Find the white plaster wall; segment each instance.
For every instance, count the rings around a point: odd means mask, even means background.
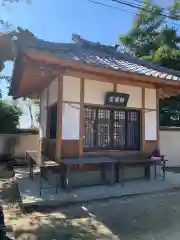
[[[38,151],[39,149],[39,135],[37,134],[21,134],[17,135],[18,140],[16,145],[15,146],[14,153],[16,157],[24,157],[27,150],[28,151]]]
[[[48,106],[49,106],[57,102],[58,88],[58,79],[56,78],[49,84],[48,89]]]
[[[28,133],[24,134],[0,134],[0,154],[9,154],[10,149],[9,147],[10,141],[15,140],[15,144],[13,148],[13,153],[15,156],[16,157],[24,157],[27,150],[28,151],[38,151],[39,147],[39,134],[31,134]]]
[[[145,140],[157,140],[157,118],[156,118],[157,116],[156,111],[145,111]]]
[[[130,86],[126,85],[122,85],[118,84],[117,87],[117,92],[122,93],[126,93],[130,95],[129,98],[129,100],[127,104],[127,107],[131,107],[140,108],[142,107],[142,89],[139,87]]]
[[[84,102],[87,103],[96,104],[100,104],[104,105],[104,99],[106,92],[111,91],[113,91],[113,84],[111,83],[102,82],[86,79],[85,80],[84,97]]]
[[[73,77],[67,76],[63,76],[63,101],[67,101],[80,102],[80,78]]]
[[[47,90],[46,88],[42,94],[41,93],[40,100],[40,137],[42,138],[46,136],[46,129],[47,113]]]
[[[150,89],[146,88],[145,91],[145,108],[150,109],[156,109],[156,89]]]
[[[63,103],[63,112],[62,133],[63,139],[79,139],[79,132],[80,108],[79,104],[75,104]],[[100,104],[104,105],[104,98],[107,91],[113,91],[113,84],[111,83],[102,82],[86,79],[85,78],[85,83],[84,102],[91,104]],[[80,78],[73,77],[67,76],[63,76],[63,101],[80,102]],[[129,100],[127,105],[128,107],[141,108],[142,106],[142,89],[139,87],[117,84],[117,92],[130,94]],[[146,111],[145,114],[145,140],[157,140],[157,130],[156,111]],[[40,106],[41,112],[40,129],[40,136],[45,138],[46,134],[47,106],[47,90],[45,90],[41,96],[41,102]],[[152,109],[156,109],[156,89],[145,89],[145,108]],[[58,82],[57,78],[48,86],[48,105],[51,105],[57,101],[58,86]]]
[[[180,129],[177,128],[173,129],[170,128],[165,130],[160,130],[160,148],[161,154],[165,155],[166,159],[168,159],[167,165],[170,166],[180,166],[180,144],[179,146],[180,140]]]
[[[69,139],[74,139],[72,140],[79,139],[79,131],[80,113],[80,105],[78,104],[73,104],[63,103],[63,109],[62,126],[62,139],[68,140]]]

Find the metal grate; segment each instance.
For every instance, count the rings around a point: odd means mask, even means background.
[[[131,110],[121,110],[111,109],[92,107],[85,107],[84,126],[84,150],[94,150],[98,149],[111,150],[139,150],[140,146],[140,115],[139,111]]]

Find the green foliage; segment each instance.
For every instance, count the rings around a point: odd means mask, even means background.
[[[164,126],[176,126],[180,127],[180,96],[174,96],[169,99],[164,99],[162,103],[161,102],[160,115],[161,125]]]
[[[174,2],[169,8],[169,15],[172,19],[176,19],[180,20],[180,1],[178,0],[174,1]]]
[[[16,107],[18,106],[13,106],[9,104],[2,100],[0,100],[0,132],[10,132],[16,130],[19,124],[19,119],[22,113],[20,109],[20,108]]]
[[[159,27],[164,23],[165,19],[166,18],[160,14],[163,14],[163,10],[161,7],[157,6],[151,4],[149,0],[145,0],[142,5],[142,9],[146,9],[144,10],[139,10],[139,13],[135,16],[134,21],[132,27],[128,33],[119,37],[120,42],[124,46],[126,51],[131,54],[140,58],[145,57],[152,55],[159,45],[158,39],[159,33]]]
[[[173,65],[171,61],[175,62],[175,69],[180,69],[179,54],[179,49],[180,37],[177,30],[173,28],[168,26],[166,23],[167,18],[164,14],[164,8],[154,5],[152,5],[150,0],[145,0],[142,5],[143,10],[140,10],[138,14],[135,18],[132,27],[128,33],[119,37],[120,42],[124,47],[124,51],[140,58],[157,62],[164,66],[168,66],[168,64]],[[180,2],[175,1],[171,7],[170,5],[170,9],[175,9],[169,13],[169,15],[177,16],[180,12]],[[178,9],[175,7],[178,6]]]
[[[2,3],[3,5],[7,3],[13,4],[14,3],[25,2],[29,4],[31,3],[31,0],[2,0]]]
[[[124,52],[133,55],[137,57],[148,61],[152,61],[157,63],[168,68],[180,71],[180,36],[178,30],[173,27],[172,28],[172,24],[168,24],[167,20],[170,21],[169,19],[177,20],[176,23],[180,25],[179,18],[180,20],[180,0],[175,0],[170,7],[169,5],[168,14],[162,7],[152,4],[150,0],[144,0],[141,8],[135,18],[131,28],[128,33],[119,37],[120,42],[124,48]],[[174,97],[160,101],[160,112],[161,116],[160,123],[162,125],[176,125],[180,126],[180,96],[176,96],[178,97]]]

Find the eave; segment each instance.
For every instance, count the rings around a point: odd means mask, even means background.
[[[11,90],[11,94],[15,97],[26,97],[34,95],[37,95],[46,88],[51,81],[57,76],[61,74],[83,78],[93,79],[99,81],[109,82],[113,83],[126,84],[136,86],[141,86],[158,88],[162,91],[168,92],[165,96],[170,96],[175,95],[180,93],[180,81],[164,79],[157,77],[147,76],[129,72],[123,71],[117,71],[106,68],[99,67],[85,63],[77,61],[66,59],[61,59],[50,56],[44,52],[28,50],[18,54],[14,66],[14,71],[12,81]]]

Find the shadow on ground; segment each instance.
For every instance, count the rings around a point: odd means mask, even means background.
[[[7,179],[4,184],[3,191],[3,206],[6,220],[7,228],[13,228],[15,239],[20,240],[28,239],[31,240],[40,240],[38,239],[48,240],[55,239],[70,240],[81,239],[79,240],[90,239],[113,239],[111,233],[105,229],[102,228],[101,224],[97,223],[97,221],[85,211],[81,209],[78,215],[78,218],[73,217],[67,217],[57,209],[46,209],[42,211],[39,211],[40,209],[33,208],[28,212],[23,209],[20,202],[20,199],[17,182],[12,179]],[[80,205],[78,208],[80,209]]]
[[[16,182],[10,180],[5,184],[4,197],[4,203],[7,221],[9,225],[13,227],[14,233],[17,240],[29,239],[32,240],[50,240],[54,239],[71,240],[88,240],[103,239],[116,240],[114,239],[128,240],[141,239],[139,240],[166,239],[172,239],[171,236],[174,232],[179,232],[180,218],[180,207],[179,202],[180,192],[163,193],[138,197],[115,199],[104,201],[96,201],[89,203],[72,205],[65,207],[48,208],[36,207],[26,209],[22,209],[19,198],[18,188]],[[164,236],[169,236],[169,238],[165,238]]]

